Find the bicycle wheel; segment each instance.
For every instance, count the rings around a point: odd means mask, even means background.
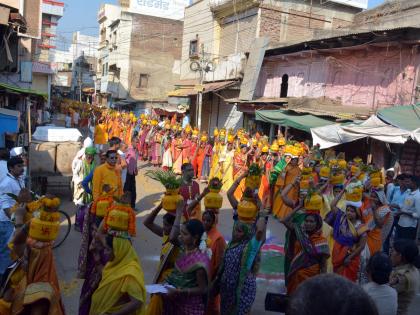
[[[61,210],[57,210],[60,214],[60,230],[58,236],[54,242],[53,249],[57,248],[62,245],[70,233],[71,229],[71,220],[69,215],[65,212]]]

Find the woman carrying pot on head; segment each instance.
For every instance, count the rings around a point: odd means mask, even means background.
[[[333,227],[334,245],[332,253],[332,262],[334,272],[341,275],[354,282],[356,282],[359,278],[361,254],[365,247],[367,238],[367,227],[362,224],[360,211],[362,194],[363,189],[360,182],[356,182],[350,187],[349,183],[345,185],[345,189],[339,194],[335,198],[331,204],[331,210],[327,215],[325,219],[326,223]],[[346,207],[345,211],[338,208],[337,204],[346,191]]]
[[[175,221],[170,234],[170,240],[175,244],[180,244],[181,248],[181,252],[175,263],[174,269],[164,281],[172,287],[168,287],[169,293],[162,295],[163,299],[163,315],[203,315],[206,309],[208,293],[210,264],[209,252],[206,245],[206,236],[203,225],[198,219],[192,219],[181,225],[181,219],[183,215],[184,202],[180,202],[177,207]]]
[[[221,314],[233,314],[244,315],[249,313],[255,300],[256,292],[256,276],[258,269],[259,253],[266,236],[266,226],[270,210],[263,210],[261,203],[257,196],[252,196],[252,192],[248,187],[244,192],[244,198],[248,198],[239,203],[234,196],[234,193],[242,179],[246,177],[246,173],[238,177],[228,192],[228,196],[234,210],[234,224],[232,234],[232,238],[227,247],[216,279],[213,283],[214,290],[219,291],[221,298]],[[248,202],[247,206],[243,203]]]
[[[311,200],[317,198],[322,201],[322,197],[314,193],[315,197],[311,196],[306,197],[309,202],[305,202],[305,207],[302,201],[295,207],[293,211],[281,221],[290,232],[288,254],[291,258],[290,266],[286,277],[287,295],[293,294],[300,284],[304,281],[319,274],[327,272],[327,260],[330,255],[330,251],[327,240],[322,234],[322,228],[323,222],[319,212],[323,202],[318,202],[316,206],[313,201],[314,206],[310,207]],[[303,220],[303,223],[299,223]]]
[[[162,238],[162,246],[160,256],[160,261],[157,272],[154,279],[154,283],[162,283],[169,274],[173,271],[174,265],[179,253],[179,247],[171,243],[169,237],[171,231],[175,220],[175,215],[169,212],[163,215],[162,222],[163,222],[162,227],[154,222],[157,216],[162,209],[162,202],[147,216],[143,224],[156,235]],[[163,301],[161,295],[153,294],[147,307],[146,314],[151,315],[160,315],[163,311]]]

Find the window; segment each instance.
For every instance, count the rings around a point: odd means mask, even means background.
[[[189,51],[189,55],[190,57],[194,57],[198,55],[198,39],[194,39],[196,40],[191,40],[190,42]]]
[[[140,74],[138,84],[138,86],[136,87],[141,88],[147,88],[149,75],[147,74]]]

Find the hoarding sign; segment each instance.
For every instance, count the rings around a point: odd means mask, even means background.
[[[164,18],[179,20],[184,18],[184,11],[185,7],[191,3],[191,0],[131,0],[130,5],[130,11],[141,14],[154,16]]]

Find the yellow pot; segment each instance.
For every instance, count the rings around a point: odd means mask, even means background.
[[[348,201],[357,202],[362,200],[363,192],[363,188],[354,188],[353,191],[345,193],[346,199]]]
[[[129,220],[129,216],[127,212],[126,211],[122,211],[117,208],[112,208],[109,212],[106,220],[107,224],[111,229],[121,231],[126,231],[128,230]]]
[[[175,212],[177,207],[178,202],[182,200],[183,198],[179,193],[179,188],[177,189],[167,189],[165,194],[162,200],[162,205],[163,209],[169,212]]]
[[[340,159],[339,161],[338,159],[338,166],[339,168],[344,170],[345,169],[347,168],[347,163],[344,159]]]
[[[111,203],[108,199],[104,199],[102,200],[98,200],[96,204],[96,216],[99,217],[104,217],[106,214],[108,208],[111,204]]]
[[[41,210],[40,213],[40,220],[44,221],[51,222],[59,221],[60,217],[59,213],[55,211],[53,212],[48,212],[44,210]]]
[[[382,184],[381,180],[382,179],[378,177],[374,177],[370,179],[371,186],[374,187],[378,187]]]
[[[40,241],[47,242],[52,241],[57,238],[59,230],[59,223],[58,221],[54,222],[51,222],[43,221],[38,218],[33,218],[30,223],[29,236],[34,239]]]
[[[210,192],[205,196],[204,201],[204,205],[206,209],[220,209],[222,206],[223,202],[223,198],[219,193],[220,190],[212,189],[210,189]]]
[[[258,209],[256,204],[255,203],[252,198],[248,198],[244,197],[239,203],[237,208],[238,216],[239,220],[244,221],[242,222],[250,223],[254,222],[256,217],[258,213]]]
[[[304,207],[306,210],[319,211],[321,210],[323,205],[323,201],[322,197],[318,194],[312,194],[310,197],[305,199],[304,203]]]
[[[339,185],[344,183],[345,179],[345,178],[344,174],[340,173],[341,174],[336,174],[331,176],[330,181],[331,184],[334,185]]]
[[[260,187],[261,181],[261,176],[257,175],[250,175],[246,177],[245,182],[245,186],[250,188],[253,190],[257,189]]]

